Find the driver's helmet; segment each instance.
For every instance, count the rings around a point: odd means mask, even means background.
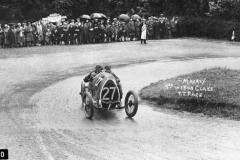
[[[111,66],[105,66],[105,71],[107,72],[111,72]]]
[[[103,69],[103,67],[99,65],[96,65],[95,70],[96,73],[100,73]]]

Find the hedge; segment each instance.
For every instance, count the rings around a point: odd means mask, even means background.
[[[231,20],[229,21],[224,20],[216,18],[217,17],[210,17],[204,18],[206,17],[184,17],[181,21],[181,32],[182,36],[189,37],[211,38],[216,39],[226,39],[231,40],[233,29],[235,32],[236,41],[239,41],[240,37],[239,38],[240,28],[240,23]]]

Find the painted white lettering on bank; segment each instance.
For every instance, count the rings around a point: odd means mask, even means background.
[[[206,97],[208,93],[214,91],[214,87],[213,87],[208,84],[206,84],[207,80],[206,78],[202,79],[195,79],[183,78],[179,78],[178,77],[177,82],[173,83],[167,83],[165,86],[167,90],[172,89],[176,90],[176,92],[179,96],[186,97],[197,97],[201,98],[202,97]]]

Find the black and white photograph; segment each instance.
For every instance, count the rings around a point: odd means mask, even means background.
[[[240,0],[0,0],[0,159],[19,160],[240,160]]]

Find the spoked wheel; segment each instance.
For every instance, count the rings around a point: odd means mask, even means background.
[[[137,94],[133,91],[132,90],[130,91],[126,94],[125,101],[125,111],[128,117],[132,118],[133,117],[134,117],[137,112],[138,108],[138,99]]]
[[[92,118],[94,114],[94,110],[93,101],[91,94],[89,92],[85,92],[82,97],[82,106],[84,109],[85,114],[87,118],[91,119]]]

